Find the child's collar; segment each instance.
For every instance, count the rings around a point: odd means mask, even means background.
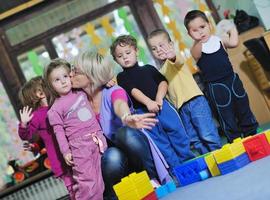
[[[202,44],[202,51],[203,53],[207,53],[208,54],[213,53],[219,50],[220,48],[221,43],[220,45],[220,43],[221,41],[219,37],[214,35],[211,35],[207,42],[203,43]]]

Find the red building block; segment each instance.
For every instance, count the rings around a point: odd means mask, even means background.
[[[256,135],[243,141],[243,144],[249,157],[251,161],[254,161],[262,158],[265,157],[270,154],[270,146],[268,142],[267,141],[265,134],[260,134]]]
[[[150,193],[141,200],[158,200],[158,199],[156,195],[155,191],[154,191]]]

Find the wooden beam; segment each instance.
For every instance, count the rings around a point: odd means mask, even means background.
[[[20,75],[17,70],[15,70],[14,64],[11,60],[10,56],[5,48],[5,46],[1,38],[0,43],[0,53],[1,57],[0,62],[0,77],[8,96],[18,118],[19,118],[19,114],[20,104],[18,98],[18,93],[21,86],[25,80],[23,81],[21,76]]]
[[[210,10],[215,22],[218,23],[221,19],[215,6],[212,1],[213,0],[205,0],[206,3],[209,9]]]
[[[45,0],[31,0],[31,1],[24,3],[1,14],[0,15],[0,20],[1,20],[17,13],[24,10],[29,8],[44,1]]]

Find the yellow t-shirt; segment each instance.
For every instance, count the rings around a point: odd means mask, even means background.
[[[166,60],[166,61],[161,68],[160,71],[166,78],[168,81],[168,97],[171,102],[179,109],[183,104],[191,99],[196,96],[203,95],[202,91],[200,89],[194,79],[192,74],[188,68],[188,66],[184,64],[184,62],[180,60],[181,58],[180,56],[176,56],[176,60],[174,63],[169,60]]]

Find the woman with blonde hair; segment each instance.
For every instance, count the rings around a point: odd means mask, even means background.
[[[105,152],[102,158],[102,170],[105,187],[105,195],[109,200],[111,196],[114,196],[112,186],[117,183],[132,170],[141,171],[145,169],[152,180],[156,181],[158,176],[147,138],[142,132],[141,129],[151,129],[158,120],[154,119],[155,114],[151,113],[141,114],[133,114],[129,105],[131,105],[128,97],[125,91],[119,86],[115,85],[109,88],[105,85],[114,77],[113,68],[108,61],[101,55],[95,52],[87,51],[79,55],[75,60],[71,72],[72,88],[82,88],[87,94],[92,107],[107,139],[109,147]]]

